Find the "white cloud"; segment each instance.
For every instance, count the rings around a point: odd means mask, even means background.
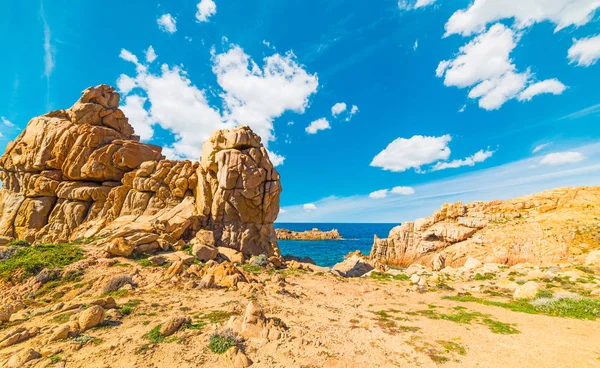
[[[288,212],[288,211],[282,208],[280,208],[279,212],[280,214],[284,214]]]
[[[157,57],[157,55],[155,52],[155,51],[152,46],[148,46],[150,47],[146,50],[145,55],[146,60],[148,63],[152,63]]]
[[[267,150],[268,155],[272,163],[275,167],[283,165],[285,158],[284,156],[277,154],[269,150]]]
[[[389,191],[388,189],[381,189],[383,190],[378,190],[373,192],[369,194],[369,198],[374,199],[381,199],[386,198]]]
[[[346,103],[340,102],[341,103],[337,103],[331,108],[332,116],[336,117],[338,115],[345,111],[346,111],[347,107]]]
[[[177,30],[176,25],[177,21],[176,18],[167,13],[158,18],[157,21],[160,30],[164,32],[171,33],[171,34],[176,32]]]
[[[538,145],[533,149],[532,153],[534,153],[534,154],[541,151],[546,148],[552,145],[552,142],[548,142],[550,143],[546,143]]]
[[[11,121],[6,118],[7,117],[2,116],[1,119],[2,123],[6,126],[10,127],[14,127],[15,126]]]
[[[311,203],[308,203],[303,205],[303,208],[305,212],[312,212],[316,210],[317,210],[317,206],[315,204]]]
[[[3,135],[0,131],[0,138],[4,137],[3,136]]]
[[[445,86],[454,86],[460,88],[470,87],[469,98],[478,99],[479,106],[487,110],[497,110],[508,100],[519,97],[519,101],[529,100],[536,95],[542,93],[549,93],[560,94],[565,87],[558,80],[554,79],[531,84],[534,76],[528,71],[521,73],[517,72],[510,56],[520,38],[519,34],[499,23],[494,25],[486,32],[476,37],[460,49],[458,55],[453,59],[440,62],[436,71],[436,76],[443,77]]]
[[[487,25],[503,19],[514,19],[514,27],[520,29],[531,26],[537,22],[550,21],[556,25],[555,32],[570,26],[581,26],[592,20],[595,10],[600,7],[600,2],[595,0],[503,0],[474,0],[467,9],[459,10],[454,13],[445,25],[446,35],[459,34],[466,36],[484,31]]]
[[[466,104],[462,104],[464,105],[457,111],[460,113],[464,112],[466,109],[467,105]]]
[[[320,118],[310,123],[310,125],[305,128],[305,131],[309,134],[316,134],[318,131],[323,130],[329,129],[331,128],[329,123],[327,119],[325,118]]]
[[[565,91],[567,87],[557,79],[550,79],[539,82],[530,85],[518,95],[518,101],[530,101],[533,97],[541,94],[548,93],[555,95],[560,95]]]
[[[393,188],[392,187],[391,193],[401,195],[412,195],[416,192],[415,191],[413,187],[403,186],[397,186]]]
[[[124,94],[129,94],[130,91],[137,87],[137,83],[134,78],[132,78],[122,73],[117,81],[117,87],[120,92]]]
[[[457,168],[465,166],[473,166],[477,163],[482,162],[493,156],[494,151],[488,150],[480,150],[473,155],[463,159],[454,160],[449,162],[439,162],[434,165],[431,170],[433,171],[437,171],[446,169]]]
[[[380,167],[386,170],[396,172],[402,172],[412,168],[419,172],[422,166],[441,160],[447,160],[451,152],[448,144],[452,139],[450,135],[435,137],[417,135],[408,139],[402,138],[398,138],[391,142],[385,149],[375,156],[370,165],[376,167]]]
[[[419,45],[418,40],[419,39],[415,40],[415,42],[413,46],[413,50],[414,50],[416,51]]]
[[[596,63],[600,58],[600,35],[581,39],[574,41],[573,45],[569,48],[568,53],[568,58],[570,63],[574,63],[578,66],[588,67]]]
[[[398,7],[402,10],[409,10],[421,8],[426,7],[432,5],[437,1],[435,0],[399,0],[398,3]]]
[[[357,113],[359,112],[358,106],[354,105],[353,105],[350,110],[348,115],[345,120],[348,122],[351,121],[352,117]]]
[[[126,50],[121,51],[120,57],[135,64],[137,74],[134,78],[121,74],[117,83],[121,91],[126,95],[136,88],[140,88],[140,95],[126,96],[122,108],[137,132],[144,140],[149,140],[154,134],[153,125],[157,124],[174,134],[174,143],[164,149],[165,155],[196,160],[200,157],[202,144],[214,130],[228,128],[238,125],[249,125],[263,140],[265,146],[276,137],[273,132],[273,120],[287,111],[302,113],[307,105],[309,96],[316,91],[318,83],[316,75],[310,75],[302,67],[297,64],[291,52],[284,56],[277,54],[267,58],[262,69],[247,56],[239,46],[232,45],[230,50],[222,54],[213,54],[213,70],[223,91],[220,95],[224,108],[223,113],[209,103],[205,92],[193,84],[182,67],[163,64],[158,73],[150,72],[148,66],[141,64],[136,56]],[[285,158],[278,154],[268,151],[274,165],[282,165]]]
[[[201,22],[208,22],[208,18],[215,14],[216,14],[216,5],[214,1],[212,0],[201,0],[197,5],[197,9],[196,16],[197,20]]]
[[[121,109],[128,118],[130,123],[134,129],[136,134],[140,136],[140,139],[146,141],[152,138],[154,131],[152,127],[153,122],[149,115],[148,111],[143,107],[147,100],[148,99],[141,96],[135,95],[130,95],[125,97],[124,103],[121,107]]]
[[[550,153],[545,156],[540,160],[539,164],[545,166],[555,166],[579,162],[584,160],[585,156],[582,153],[573,151],[562,152]]]
[[[251,126],[253,130],[263,138],[264,144],[275,139],[273,132],[273,120],[281,115],[286,111],[292,111],[300,114],[304,113],[309,101],[309,97],[317,91],[318,81],[316,74],[309,74],[302,65],[297,64],[295,55],[290,51],[284,55],[275,54],[264,59],[264,64],[262,68],[249,58],[239,46],[233,44],[229,51],[213,56],[213,71],[217,77],[218,83],[224,92],[220,95],[224,102],[224,119],[229,122]]]
[[[577,119],[591,115],[596,114],[600,112],[600,104],[596,104],[582,109],[575,112],[562,117],[557,120],[573,119]]]
[[[51,31],[45,17],[44,12],[42,6],[41,13],[40,11],[43,24],[44,32],[44,42],[43,46],[44,50],[44,75],[48,80],[55,66],[54,53],[51,43]]]

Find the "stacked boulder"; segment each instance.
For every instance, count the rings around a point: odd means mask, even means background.
[[[203,144],[201,162],[165,160],[160,147],[140,142],[122,111],[118,108],[120,96],[112,87],[102,85],[86,89],[74,106],[67,110],[54,111],[31,120],[23,132],[7,146],[6,152],[0,159],[0,178],[3,184],[0,190],[0,243],[20,239],[33,243],[67,242],[82,238],[98,239],[110,254],[128,256],[134,253],[148,253],[191,242],[212,247],[232,248],[247,256],[262,254],[279,256],[273,223],[279,211],[280,180],[260,139],[249,127],[217,131]]]

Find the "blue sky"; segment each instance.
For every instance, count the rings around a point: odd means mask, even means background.
[[[5,20],[0,25],[0,43],[5,53],[0,62],[0,150],[24,128],[28,120],[49,110],[69,107],[86,87],[103,83],[116,86],[122,93],[122,108],[143,140],[163,147],[167,157],[199,159],[202,141],[215,129],[243,124],[251,126],[264,140],[283,177],[282,210],[279,221],[350,222],[401,222],[429,214],[444,202],[501,199],[565,185],[600,185],[600,95],[597,90],[600,73],[600,1],[596,0],[462,0],[302,1],[259,0],[104,1],[101,6],[93,2],[10,0],[0,3],[0,11]]]

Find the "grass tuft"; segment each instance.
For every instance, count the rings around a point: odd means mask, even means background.
[[[47,267],[49,269],[56,268],[60,269],[84,258],[84,251],[80,248],[71,244],[42,244],[36,246],[20,248],[6,260],[0,262],[0,278],[9,281],[21,281],[26,278],[35,275]]]

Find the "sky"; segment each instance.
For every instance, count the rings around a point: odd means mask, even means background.
[[[600,0],[382,0],[378,1],[320,0],[289,1],[273,0],[174,0],[166,2],[142,0],[92,2],[59,0],[7,0],[0,2],[0,45],[5,52],[0,62],[0,151],[17,136],[31,118],[51,110],[71,107],[86,87],[110,83],[121,93],[121,108],[143,141],[161,146],[167,158],[199,160],[202,143],[216,130],[247,124],[260,136],[282,177],[280,222],[402,222],[429,215],[445,202],[504,199],[563,186],[600,185]]]

